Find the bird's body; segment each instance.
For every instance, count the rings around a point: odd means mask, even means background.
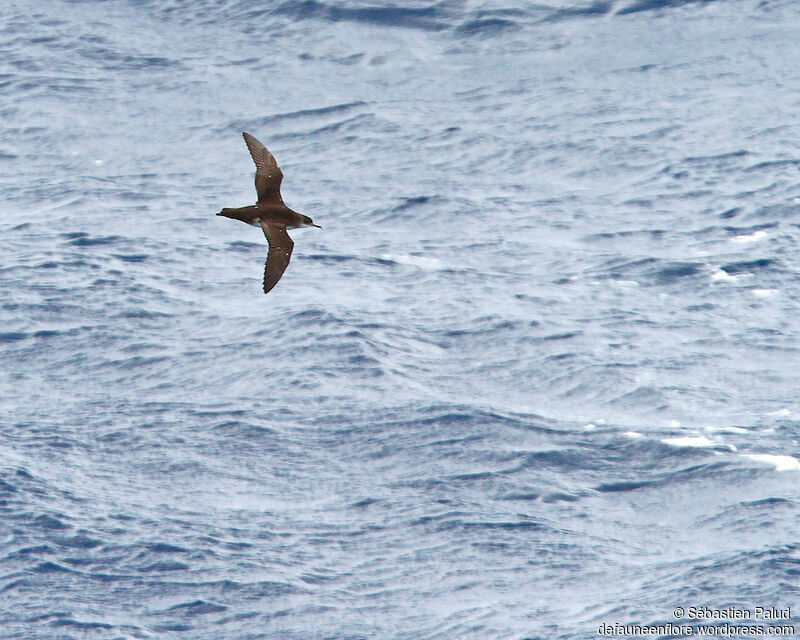
[[[264,293],[268,293],[277,283],[288,265],[294,245],[286,230],[308,226],[319,227],[309,217],[292,210],[283,203],[280,192],[280,186],[283,175],[272,154],[253,136],[245,132],[243,136],[257,168],[255,178],[255,183],[258,199],[256,204],[238,208],[223,208],[217,215],[231,218],[255,226],[261,226],[269,245],[269,253],[266,261],[263,286]]]
[[[227,217],[241,221],[254,226],[260,226],[262,219],[268,222],[285,225],[289,229],[299,228],[307,225],[304,223],[302,214],[295,212],[284,205],[266,203],[268,204],[258,204],[237,208],[223,208],[218,215]]]

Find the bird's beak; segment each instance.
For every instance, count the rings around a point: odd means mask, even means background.
[[[313,224],[309,225],[315,227],[322,229],[323,228],[319,225],[311,223]]]

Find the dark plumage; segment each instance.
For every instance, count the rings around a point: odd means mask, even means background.
[[[274,157],[257,139],[244,131],[243,136],[256,166],[255,183],[258,198],[255,205],[237,208],[223,208],[217,215],[227,217],[261,227],[269,245],[269,251],[265,265],[263,287],[264,293],[268,293],[277,283],[288,266],[294,244],[288,234],[287,229],[309,226],[319,227],[309,217],[289,209],[283,202],[280,191],[283,174]]]

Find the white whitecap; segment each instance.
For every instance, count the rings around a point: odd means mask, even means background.
[[[732,242],[742,243],[746,243],[758,241],[763,239],[767,237],[767,232],[762,230],[758,230],[751,234],[747,235],[736,236],[732,238]]]
[[[789,409],[784,408],[774,411],[768,412],[764,415],[770,416],[777,417],[791,417],[792,413]]]
[[[784,455],[762,454],[743,454],[744,457],[774,466],[776,471],[785,471],[800,470],[800,462],[792,456]]]
[[[771,297],[778,293],[778,289],[763,289],[760,288],[751,290],[754,296],[761,298],[766,298]]]
[[[638,432],[632,431],[627,431],[622,434],[622,435],[633,439],[638,439],[646,437],[642,434]]]
[[[711,275],[711,280],[719,282],[732,282],[737,280],[739,276],[732,275],[720,268],[717,268]]]

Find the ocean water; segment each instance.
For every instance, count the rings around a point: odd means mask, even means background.
[[[795,0],[442,0],[316,0],[258,3],[236,0],[26,0],[0,6],[0,549],[0,637],[7,639],[285,639],[510,640],[598,638],[601,624],[692,624],[691,608],[795,607],[783,622],[795,621],[800,570],[799,246],[800,230],[800,12]],[[325,228],[295,231],[293,262],[270,295],[260,293],[266,242],[259,230],[214,215],[219,209],[253,203],[252,163],[240,135],[245,129],[267,144],[284,170],[283,199]]]

